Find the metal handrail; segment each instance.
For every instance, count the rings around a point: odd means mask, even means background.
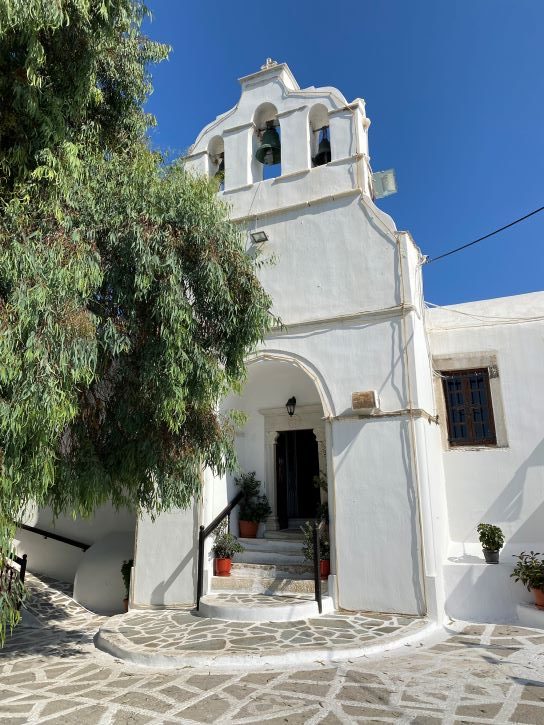
[[[198,553],[197,574],[197,583],[196,610],[198,611],[203,589],[204,544],[205,540],[221,523],[230,513],[237,504],[241,501],[244,496],[244,492],[240,491],[232,500],[213,520],[207,527],[201,525],[199,531]]]
[[[320,536],[322,528],[325,524],[325,520],[322,520],[318,523],[314,520],[312,524],[313,545],[314,577],[315,599],[317,601],[319,614],[322,614],[322,594],[320,568],[321,557],[320,550]]]
[[[89,549],[91,545],[49,531],[44,530],[40,528],[31,526],[25,524],[19,523],[17,527],[24,530],[40,535],[47,539],[48,538],[56,540],[61,542],[81,549],[85,551]]]

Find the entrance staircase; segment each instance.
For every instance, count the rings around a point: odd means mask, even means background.
[[[239,538],[240,543],[246,548],[244,552],[235,556],[230,577],[212,576],[210,593],[202,597],[199,612],[202,616],[237,621],[289,621],[305,619],[319,615],[314,586],[313,565],[305,560],[302,551],[302,534],[298,529],[276,532],[267,532],[264,538],[249,539]],[[332,599],[328,594],[327,581],[321,580],[323,614],[334,610]]]

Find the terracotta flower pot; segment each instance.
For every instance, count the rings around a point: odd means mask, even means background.
[[[232,561],[230,558],[215,558],[214,562],[215,576],[230,576]]]
[[[241,538],[256,538],[257,534],[258,526],[258,522],[239,520],[239,533]]]
[[[532,590],[534,597],[536,606],[540,609],[544,609],[544,590],[540,589],[532,589]]]
[[[326,559],[321,559],[320,562],[320,574],[322,579],[326,579],[329,576],[330,572],[330,560]]]

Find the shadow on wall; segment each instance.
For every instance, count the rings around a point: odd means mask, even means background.
[[[192,570],[193,594],[193,602],[196,601],[197,567],[198,538],[199,532],[199,526],[198,507],[193,500],[192,506],[193,514],[193,533],[192,537],[193,543],[192,549],[188,551],[167,579],[159,583],[153,590],[151,596],[151,604],[165,604],[166,595],[185,569],[190,565]]]
[[[408,421],[403,421],[400,426],[402,466],[404,477],[407,504],[409,509],[410,525],[409,541],[404,542],[406,550],[410,552],[411,570],[411,581],[413,597],[418,614],[423,615],[428,611],[423,586],[423,567],[417,495],[414,484],[410,454],[410,438],[409,425]],[[385,425],[384,421],[377,418],[370,418],[364,421],[360,421],[361,427],[355,436],[348,440],[347,437],[342,444],[339,436],[335,437],[333,454],[335,458],[335,477],[338,477],[351,448],[356,445],[356,440],[364,435],[369,426],[376,425]],[[377,532],[383,539],[384,562],[387,557],[387,531],[382,530]]]
[[[498,496],[482,517],[480,521],[489,522],[514,522],[518,520],[522,510],[528,469],[538,468],[543,472],[541,476],[544,480],[544,438],[535,448],[525,461],[517,470],[505,489]],[[536,543],[544,539],[544,517],[543,506],[541,505],[523,522],[513,535],[507,537],[507,543]],[[477,520],[474,524],[474,532],[479,522]],[[540,487],[541,492],[544,487],[542,481]]]
[[[453,563],[444,567],[446,598],[445,610],[447,615],[455,619],[493,623],[515,623],[517,619],[516,607],[520,602],[532,602],[532,595],[519,583],[515,583],[510,574],[514,566],[509,562],[496,565],[484,564],[479,560],[478,564],[466,563]]]
[[[412,584],[418,611],[422,615],[428,612],[422,585],[423,568],[422,547],[422,538],[419,523],[420,519],[419,506],[412,469],[410,448],[412,444],[409,429],[410,422],[404,421],[401,427],[401,434],[403,467],[405,471],[406,489],[407,500],[410,508],[411,529],[410,544],[412,564]]]

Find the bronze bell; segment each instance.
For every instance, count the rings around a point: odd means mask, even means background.
[[[214,176],[214,177],[221,185],[224,180],[225,173],[224,154],[220,154],[218,168]]]
[[[328,136],[328,127],[324,127],[322,130],[322,136],[321,140],[319,144],[318,151],[316,155],[313,160],[314,166],[320,166],[329,163],[331,160],[331,147],[330,142]]]
[[[261,143],[255,154],[256,159],[261,163],[265,165],[273,165],[281,162],[281,144],[280,137],[272,122],[267,122],[267,126],[262,137]]]

